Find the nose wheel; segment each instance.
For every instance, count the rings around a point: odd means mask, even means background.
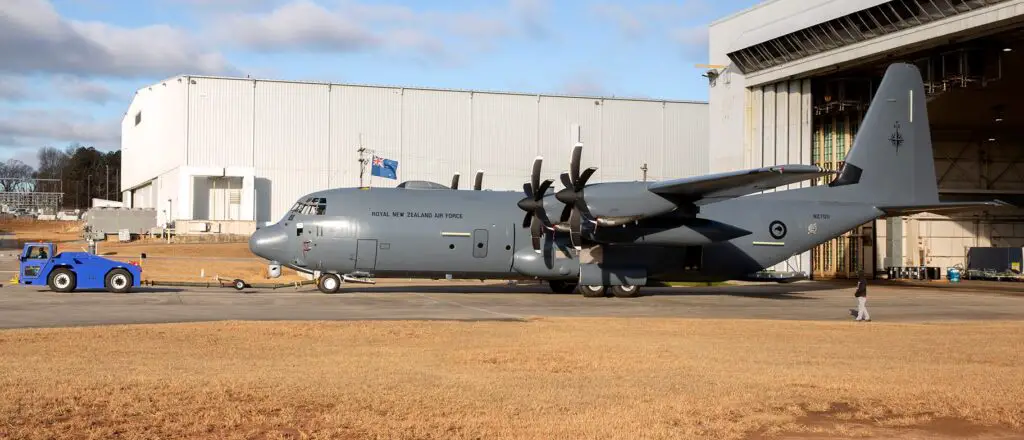
[[[319,277],[317,284],[318,289],[323,293],[336,293],[340,290],[341,280],[336,274],[328,273],[324,273]]]

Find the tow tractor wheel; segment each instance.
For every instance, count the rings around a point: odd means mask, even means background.
[[[75,273],[69,269],[65,268],[56,268],[50,275],[48,281],[48,285],[52,291],[65,293],[73,291],[75,289],[77,281]]]
[[[341,283],[340,278],[335,274],[329,273],[325,273],[320,276],[317,285],[318,289],[323,293],[336,293],[339,291]]]
[[[619,286],[611,286],[609,289],[614,297],[625,298],[634,298],[639,296],[640,290],[640,286],[630,286],[623,285]]]
[[[121,268],[117,268],[109,271],[105,278],[105,287],[109,292],[116,293],[127,293],[130,291],[132,284],[132,278],[129,272]]]
[[[581,285],[576,286],[576,290],[585,297],[591,298],[595,298],[602,297],[606,296],[606,287],[598,285]]]
[[[552,291],[556,293],[565,294],[573,293],[576,289],[577,283],[567,281],[563,280],[550,280],[549,285]]]

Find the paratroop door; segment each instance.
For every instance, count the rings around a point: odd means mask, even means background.
[[[375,266],[377,254],[377,239],[361,239],[357,241],[357,260],[355,266],[356,270],[371,270],[375,269]]]

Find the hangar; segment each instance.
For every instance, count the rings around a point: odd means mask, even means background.
[[[393,186],[407,180],[425,180],[449,185],[454,173],[460,173],[460,189],[472,189],[477,170],[484,170],[483,190],[523,190],[535,155],[545,156],[544,175],[553,179],[568,169],[571,148],[577,140],[585,144],[583,163],[600,168],[592,181],[661,179],[705,174],[708,166],[708,108],[706,102],[676,101],[374,86],[183,75],[138,89],[122,120],[122,200],[134,207],[156,208],[159,224],[176,228],[177,233],[231,232],[249,234],[258,222],[277,221],[301,195],[330,187]],[[369,154],[361,148],[398,163],[398,179],[370,178]]]
[[[712,23],[709,28],[709,66],[710,143],[717,147],[710,152],[709,167],[712,172],[786,163],[814,164],[839,170],[886,66],[897,61],[917,64],[924,77],[940,197],[944,200],[999,199],[1019,205],[1024,187],[1024,86],[1017,81],[1024,77],[1024,0],[769,0]],[[901,218],[887,218],[866,224],[805,254],[794,256],[778,269],[804,271],[816,278],[853,277],[862,269],[869,277],[895,267],[948,267],[965,262],[969,247],[1024,247],[1024,210],[1002,210],[945,216],[922,214]]]

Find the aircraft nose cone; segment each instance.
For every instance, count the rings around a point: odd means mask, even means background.
[[[285,249],[287,239],[287,235],[283,228],[277,225],[273,225],[259,229],[252,234],[249,241],[249,247],[252,253],[265,259],[270,260],[278,260]]]

